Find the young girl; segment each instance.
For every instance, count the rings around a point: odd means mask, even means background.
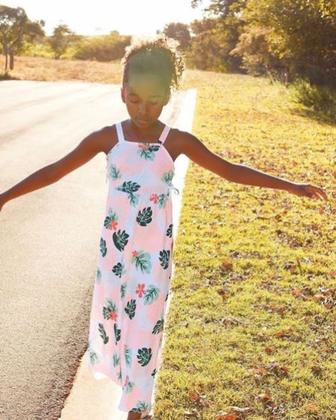
[[[122,395],[118,406],[120,410],[128,412],[128,420],[150,417],[155,379],[159,366],[163,330],[171,278],[173,249],[171,191],[176,189],[172,183],[174,172],[174,160],[182,153],[198,164],[229,181],[252,185],[285,190],[296,195],[328,200],[322,188],[307,184],[298,184],[225,160],[213,153],[196,137],[190,133],[169,127],[159,120],[163,108],[169,101],[172,88],[177,88],[184,69],[183,60],[169,39],[161,36],[153,40],[144,40],[129,46],[123,59],[122,101],[126,104],[129,118],[91,133],[70,153],[60,160],[34,173],[0,195],[0,209],[9,200],[55,182],[90,160],[100,152],[106,152],[109,187],[99,246],[98,261],[92,301],[90,322],[88,362],[96,378],[108,376],[122,388]]]

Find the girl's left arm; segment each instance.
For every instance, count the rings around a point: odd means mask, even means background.
[[[328,200],[326,193],[322,188],[309,184],[294,183],[285,179],[270,175],[261,171],[251,168],[245,165],[237,164],[228,161],[222,158],[211,151],[196,137],[190,133],[186,132],[179,132],[182,134],[180,143],[181,153],[186,155],[197,164],[232,182],[249,185],[277,189],[281,189],[293,194],[313,198]]]

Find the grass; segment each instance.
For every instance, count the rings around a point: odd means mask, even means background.
[[[318,185],[326,190],[330,202],[315,201],[292,195],[284,191],[268,189],[229,182],[191,161],[186,179],[179,232],[174,248],[175,273],[172,283],[173,298],[165,325],[166,338],[161,369],[158,373],[155,414],[160,419],[293,419],[333,419],[336,411],[335,328],[336,274],[335,242],[336,236],[335,209],[335,147],[336,129],[334,125],[312,120],[297,112],[285,87],[262,78],[187,70],[182,88],[196,87],[198,92],[193,132],[208,148],[224,158],[236,163],[241,163],[290,180]],[[20,57],[17,61],[16,77],[20,78],[44,76],[43,80],[75,78],[98,82],[120,83],[120,71],[117,64],[62,62],[56,71],[55,61]]]

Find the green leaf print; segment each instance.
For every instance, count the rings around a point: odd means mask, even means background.
[[[164,319],[159,319],[156,323],[152,331],[152,334],[156,334],[160,333],[163,329],[164,323]]]
[[[115,188],[117,189],[117,190],[125,192],[128,194],[128,199],[130,200],[130,204],[134,206],[139,203],[139,194],[133,194],[141,187],[138,183],[130,181],[124,181],[122,185]]]
[[[110,208],[107,215],[104,220],[104,227],[108,229],[116,229],[118,218],[117,214]]]
[[[158,207],[160,208],[164,208],[166,204],[169,194],[170,193],[165,194],[163,193],[159,195],[158,203]]]
[[[127,302],[126,308],[124,308],[126,313],[127,313],[130,319],[132,319],[135,315],[136,306],[136,302],[135,299],[131,299],[131,300]]]
[[[135,260],[135,265],[136,269],[140,269],[143,272],[150,273],[151,271],[152,266],[150,256],[151,255],[147,252],[142,251],[138,252],[133,256],[132,261],[133,263]]]
[[[169,185],[172,185],[172,180],[174,176],[174,172],[175,171],[171,170],[167,172],[164,172],[162,177],[161,179]]]
[[[153,301],[157,299],[159,295],[160,289],[156,287],[153,285],[149,285],[145,292],[144,300],[144,304],[149,304],[153,303]]]
[[[145,402],[146,401],[138,401],[135,407],[134,407],[129,411],[133,412],[150,411],[151,407],[151,405],[150,404]]]
[[[130,393],[133,389],[135,384],[136,383],[132,382],[129,381],[124,387],[123,385],[123,389],[126,393]]]
[[[92,350],[89,350],[90,363],[92,364],[96,364],[98,361],[98,356],[96,352]]]
[[[154,377],[156,373],[156,369],[155,367],[151,374],[151,376],[153,376]]]
[[[141,366],[145,366],[146,365],[150,362],[152,355],[152,349],[150,348],[143,347],[140,349],[138,349],[138,355],[137,353],[138,362]]]
[[[121,178],[121,174],[120,170],[118,170],[116,166],[112,164],[111,163],[109,171],[109,175],[112,179],[116,179]]]
[[[143,158],[147,160],[154,160],[155,156],[155,154],[154,152],[158,151],[160,146],[158,145],[150,145],[150,143],[144,143],[146,147],[142,147],[142,145],[139,149],[138,152],[141,158]]]
[[[120,229],[116,232],[114,232],[112,236],[114,244],[119,251],[121,251],[125,249],[123,248],[127,245],[129,236],[125,230],[121,231]]]
[[[127,283],[126,282],[122,284],[121,284],[120,288],[121,298],[125,297],[127,287]]]
[[[124,269],[124,265],[122,263],[118,262],[117,264],[113,266],[112,271],[115,274],[119,277],[121,277],[121,275],[125,272]]]
[[[115,352],[113,355],[113,367],[119,366],[118,365],[120,362],[120,357],[118,357],[118,356]]]
[[[136,220],[141,226],[147,226],[152,220],[152,211],[151,207],[146,207],[148,208],[145,208],[141,211],[139,210]]]
[[[121,334],[121,329],[119,329],[117,328],[117,324],[114,324],[114,328],[115,340],[115,344],[118,344],[116,343],[120,340]]]
[[[126,365],[129,366],[131,365],[132,357],[132,349],[126,347],[125,350],[124,354],[125,358]]]
[[[165,269],[169,268],[168,267],[170,255],[170,250],[164,250],[160,251],[160,256],[159,258],[161,266]]]
[[[102,274],[100,269],[98,266],[96,269],[96,279],[98,283],[101,281]]]
[[[173,224],[169,224],[169,225],[166,232],[166,236],[170,237],[170,238],[172,237],[173,229]]]
[[[107,252],[106,242],[101,236],[100,243],[100,251],[103,257],[105,257],[105,256]]]
[[[115,188],[117,189],[117,190],[125,192],[130,194],[136,192],[140,187],[140,185],[138,183],[130,181],[124,181],[122,185]]]
[[[101,338],[103,339],[103,343],[106,344],[108,343],[109,339],[109,338],[106,333],[106,332],[102,323],[99,323],[98,326],[99,326],[98,328]]]
[[[118,374],[118,380],[121,381],[122,379],[121,367]]]
[[[103,315],[104,319],[109,320],[109,319],[116,320],[117,316],[117,306],[111,300],[107,299],[106,298],[107,304],[106,306],[103,306]]]

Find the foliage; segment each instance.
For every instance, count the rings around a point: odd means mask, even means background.
[[[87,37],[81,40],[78,45],[76,50],[73,55],[73,58],[75,59],[88,60],[86,59],[101,61],[109,61],[118,59],[122,58],[125,52],[125,48],[130,44],[131,40],[131,36],[123,36],[113,33],[109,35],[96,36],[92,37]]]
[[[22,49],[25,40],[32,42],[36,39],[42,37],[44,34],[42,27],[45,25],[43,20],[34,22],[30,21],[24,9],[19,7],[17,8],[12,8],[4,5],[0,5],[0,44],[2,47],[3,54],[5,55],[5,73],[7,73],[8,67],[12,70],[14,69],[14,55],[19,53]],[[9,60],[9,66],[7,65]]]
[[[303,105],[305,108],[324,120],[336,123],[336,89],[312,84],[306,79],[301,79],[301,78],[294,81],[291,86],[292,99],[295,103]]]
[[[163,32],[167,37],[172,38],[178,41],[179,42],[179,46],[177,47],[181,50],[185,50],[190,46],[191,38],[191,37],[188,24],[181,23],[177,22],[179,23],[170,23],[164,26]]]

